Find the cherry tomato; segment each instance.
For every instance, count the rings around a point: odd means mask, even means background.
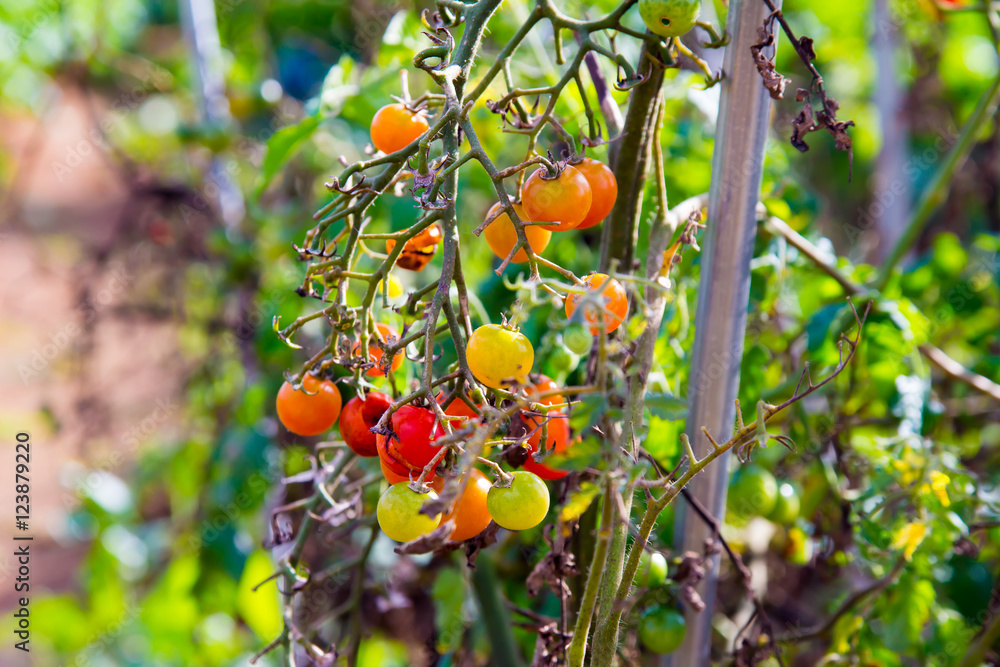
[[[683,35],[692,29],[700,14],[701,4],[700,0],[639,0],[639,8],[640,16],[651,32],[663,37],[675,37]]]
[[[508,214],[504,211],[482,231],[487,243],[496,256],[502,260],[506,258],[517,242],[517,232]],[[551,232],[537,225],[527,225],[525,229],[525,234],[532,251],[537,255],[543,251],[549,243],[551,236]],[[529,260],[527,254],[522,247],[510,260],[514,263],[523,263]],[[512,205],[520,221],[527,221],[528,219],[521,204],[516,203]],[[493,205],[487,214],[487,220],[499,210],[501,206],[499,202]]]
[[[382,392],[371,392],[365,397],[357,396],[349,400],[344,407],[339,420],[341,436],[349,447],[357,454],[364,457],[373,457],[377,455],[376,435],[369,430],[374,427],[391,404],[391,398]]]
[[[499,388],[511,380],[526,382],[526,376],[530,372],[534,359],[533,347],[527,337],[509,326],[494,324],[480,326],[470,337],[467,347],[467,363],[474,376],[487,387]]]
[[[767,517],[770,521],[780,524],[787,525],[792,525],[799,516],[801,503],[799,494],[796,488],[790,483],[786,482],[779,485],[774,505]]]
[[[611,333],[619,327],[627,316],[628,308],[628,302],[627,295],[623,287],[617,280],[609,278],[606,274],[596,273],[587,276],[584,280],[591,292],[596,292],[599,288],[604,298],[604,323],[606,332]],[[568,318],[572,318],[582,297],[580,294],[572,294],[566,299],[565,310]],[[584,318],[588,324],[594,325],[599,321],[600,313],[594,305],[587,305],[584,312]],[[591,333],[596,336],[600,331],[599,326],[591,326]]]
[[[528,471],[518,470],[512,473],[513,479],[509,487],[494,486],[488,491],[487,504],[489,512],[498,525],[509,530],[525,530],[540,524],[548,512],[550,500],[548,489],[540,477]]]
[[[369,352],[368,359],[376,364],[366,370],[366,374],[371,377],[383,377],[385,373],[382,367],[381,361],[383,354],[383,349],[373,342],[369,344]],[[399,335],[395,328],[383,323],[376,323],[376,327],[382,339],[382,342],[398,341]],[[394,371],[398,369],[403,361],[403,352],[398,352],[393,357],[391,364],[391,370]],[[353,350],[354,356],[360,356],[360,343],[356,343]]]
[[[618,189],[615,177],[611,169],[601,162],[592,158],[584,158],[581,162],[573,165],[587,180],[592,192],[592,201],[591,206],[586,216],[575,229],[586,229],[597,225],[604,220],[611,211],[616,201]]]
[[[435,414],[428,409],[410,405],[404,405],[392,415],[390,422],[393,430],[393,436],[378,435],[376,441],[379,456],[386,468],[397,475],[408,479],[411,474],[415,479],[434,457],[440,449],[431,443],[445,433],[440,423],[434,426]]]
[[[568,351],[581,356],[589,353],[593,345],[593,338],[586,327],[581,323],[571,323],[564,331],[562,335],[563,341]]]
[[[664,654],[669,653],[677,649],[683,641],[686,629],[684,616],[674,609],[656,606],[649,609],[644,612],[639,624],[638,635],[641,642],[647,649],[655,653]]]
[[[568,472],[554,468],[544,463],[535,462],[533,455],[539,451],[545,417],[534,415],[521,414],[529,431],[535,431],[526,442],[532,454],[522,466],[523,469],[533,473],[546,480],[557,480],[567,476]],[[555,414],[548,417],[546,447],[546,456],[550,454],[562,454],[570,447],[570,433],[568,423],[568,416]]]
[[[636,574],[635,585],[650,588],[654,588],[660,586],[665,582],[668,571],[668,566],[665,558],[660,552],[653,552],[643,551],[640,558],[639,568]]]
[[[735,517],[743,519],[753,516],[766,516],[772,511],[777,500],[778,492],[778,485],[773,475],[768,471],[754,464],[749,464],[740,467],[733,476],[730,482],[727,497],[727,508]]]
[[[428,122],[422,113],[409,110],[402,104],[395,103],[387,105],[378,110],[372,119],[371,128],[371,137],[373,145],[379,150],[387,154],[395,152],[404,148],[424,134],[429,128]]]
[[[384,458],[379,454],[380,469],[384,477],[390,484],[407,483],[418,478],[420,473],[418,472],[412,475],[408,474],[398,474],[388,467]],[[424,479],[429,485],[439,479],[433,472]]]
[[[308,373],[302,381],[302,390],[296,390],[287,381],[282,384],[276,397],[276,410],[280,421],[289,431],[301,436],[313,436],[324,432],[331,428],[337,420],[341,410],[342,403],[341,394],[333,382],[319,379]]]
[[[548,177],[547,168],[543,167],[535,171],[525,182],[522,189],[522,204],[526,215],[530,221],[554,222],[554,225],[541,225],[540,228],[550,231],[564,231],[575,228],[585,219],[592,203],[592,193],[586,178],[575,167],[567,166],[555,177]]]
[[[473,468],[465,489],[454,505],[451,512],[443,517],[442,521],[455,520],[455,527],[449,539],[453,541],[464,541],[476,536],[486,528],[492,519],[487,506],[487,497],[492,485],[489,479],[478,470]]]
[[[565,347],[557,346],[551,350],[544,363],[543,370],[547,373],[563,378],[575,369],[579,363],[580,358]]]
[[[430,517],[420,513],[419,510],[426,501],[438,499],[438,495],[433,491],[423,494],[415,492],[405,482],[391,485],[381,496],[377,504],[376,517],[383,532],[392,539],[398,542],[408,542],[432,531],[440,524],[441,515]]]
[[[554,380],[545,375],[537,374],[531,378],[535,382],[525,388],[525,392],[533,401],[546,406],[561,404],[566,402],[565,397],[558,393],[554,393],[544,398],[534,399],[535,395],[558,391],[560,387]]]

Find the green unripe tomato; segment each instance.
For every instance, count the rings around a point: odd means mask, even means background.
[[[677,649],[683,641],[685,634],[685,621],[683,615],[674,609],[663,607],[652,607],[644,612],[640,621],[638,631],[639,640],[649,650],[654,653],[663,654],[669,653]]]
[[[383,532],[392,539],[399,542],[409,542],[435,529],[440,522],[441,515],[430,517],[418,512],[425,501],[439,498],[432,490],[426,494],[417,493],[410,489],[407,482],[401,482],[393,485],[386,490],[379,499],[376,514],[378,522]]]
[[[564,344],[569,351],[577,355],[582,356],[590,352],[593,345],[593,336],[583,324],[574,321],[562,334]]]
[[[784,555],[786,559],[791,564],[803,566],[808,564],[812,561],[814,549],[812,539],[800,528],[794,526],[788,529],[786,543],[784,547]]]
[[[668,569],[667,562],[664,556],[657,552],[651,553],[644,550],[641,556],[638,570],[635,579],[635,584],[642,587],[653,588],[660,586],[665,582]]]
[[[543,521],[549,508],[550,498],[548,489],[541,478],[529,471],[519,470],[513,473],[513,479],[509,487],[493,486],[487,494],[487,508],[494,521],[500,526],[509,530],[526,530],[535,526]]]
[[[700,14],[701,4],[700,0],[639,0],[639,11],[641,17],[651,32],[663,37],[677,37],[683,35],[693,28]]]
[[[766,470],[754,464],[741,466],[734,475],[730,483],[727,499],[727,504],[729,511],[739,518],[747,518],[753,516],[767,516],[774,508],[778,494],[778,485],[772,474]]]
[[[579,361],[579,357],[565,347],[557,346],[552,349],[547,360],[547,365],[558,372],[559,375],[568,373],[575,369]]]
[[[792,484],[786,482],[780,484],[774,506],[771,511],[767,516],[768,519],[776,523],[784,525],[789,525],[795,522],[799,515],[800,509],[800,500],[799,495],[796,489]]]

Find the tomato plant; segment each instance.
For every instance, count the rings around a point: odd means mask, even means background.
[[[372,377],[382,377],[386,374],[382,363],[383,349],[378,344],[392,344],[399,340],[399,335],[395,328],[383,323],[377,323],[376,327],[380,341],[369,345],[368,360],[375,364],[367,369],[366,374]],[[403,361],[403,353],[399,352],[393,355],[389,370],[396,371],[401,365]],[[360,341],[353,349],[355,355],[360,355],[361,347]]]

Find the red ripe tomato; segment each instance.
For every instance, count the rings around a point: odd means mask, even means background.
[[[503,261],[518,242],[517,232],[508,214],[504,212],[494,219],[484,230],[483,234],[489,246],[496,256]],[[529,225],[524,228],[527,241],[535,255],[539,254],[548,246],[551,236],[551,232],[537,225]],[[522,248],[512,257],[511,262],[516,263],[523,263],[528,261],[527,252]],[[528,219],[521,204],[515,202],[513,206],[516,214],[523,223]],[[487,214],[486,220],[495,215],[502,205],[497,201]]]
[[[488,526],[492,519],[487,506],[487,496],[492,485],[491,481],[479,470],[472,469],[465,489],[454,505],[451,512],[442,518],[442,522],[454,519],[455,527],[449,539],[453,541],[464,541],[476,536]]]
[[[583,280],[591,292],[595,292],[600,289],[604,299],[605,312],[603,314],[605,330],[609,334],[621,325],[627,315],[628,309],[628,298],[624,288],[617,280],[609,278],[606,274],[594,273]],[[565,311],[568,318],[572,318],[579,302],[583,296],[579,294],[570,294],[565,303]],[[601,314],[594,305],[589,305],[585,308],[584,315],[585,320],[592,325],[597,323]],[[591,326],[591,335],[597,335],[601,332],[599,326]]]
[[[423,270],[433,258],[437,250],[437,246],[443,238],[443,231],[439,224],[435,223],[417,234],[407,241],[396,260],[396,265],[406,270],[417,271]],[[395,247],[396,239],[386,239],[386,253],[391,253]]]
[[[405,404],[391,416],[392,436],[378,435],[376,440],[378,454],[385,467],[397,475],[408,478],[412,474],[415,479],[434,457],[440,449],[431,443],[445,434],[441,424],[434,425],[435,419],[434,413],[428,409]]]
[[[362,396],[357,396],[349,400],[343,408],[340,418],[340,429],[341,435],[348,446],[360,456],[369,457],[377,456],[376,435],[369,430],[374,427],[392,402],[389,396],[380,392],[371,392],[362,400]]]
[[[575,228],[585,219],[592,203],[592,192],[586,178],[573,166],[565,166],[557,177],[549,177],[545,166],[537,170],[524,182],[521,195],[522,205],[526,215],[530,221],[554,222],[554,225],[540,225],[541,228],[550,231],[564,231]]]
[[[369,354],[368,359],[376,364],[367,370],[366,374],[371,377],[383,377],[385,374],[381,366],[381,359],[383,355],[383,350],[376,344],[369,344]],[[388,343],[390,339],[399,340],[399,333],[391,326],[381,323],[377,323],[376,327],[383,341]],[[391,370],[394,371],[398,369],[403,361],[403,353],[399,352],[394,355],[391,364]],[[360,343],[356,343],[353,349],[353,354],[360,357]]]
[[[553,453],[558,454],[564,453],[570,446],[569,438],[570,434],[567,416],[557,414],[548,416],[546,448],[546,456]],[[568,472],[554,468],[544,463],[536,462],[531,455],[521,467],[547,480],[556,480],[567,476]],[[522,417],[529,430],[537,429],[526,442],[533,456],[539,450],[542,434],[542,426],[546,418],[522,413]]]
[[[611,211],[616,201],[618,189],[615,177],[611,169],[601,162],[592,158],[585,158],[574,166],[587,180],[592,192],[592,203],[587,215],[576,229],[585,229],[598,225]]]
[[[409,474],[404,475],[398,474],[388,467],[385,460],[380,456],[380,467],[383,474],[388,483],[392,485],[403,482],[409,482],[411,478]],[[434,479],[435,474],[431,472],[425,480],[429,482]],[[412,479],[417,479],[419,472],[413,475]]]
[[[386,154],[393,153],[404,148],[428,131],[429,125],[426,119],[422,113],[410,111],[402,104],[397,103],[384,106],[375,113],[371,125],[371,137],[373,145],[379,150]]]
[[[340,393],[333,382],[319,379],[309,373],[304,378],[302,384],[304,390],[296,390],[287,381],[283,383],[277,395],[276,404],[277,415],[282,424],[291,432],[301,436],[313,436],[325,432],[335,424],[341,411],[342,401]]]
[[[558,390],[559,386],[555,381],[545,375],[540,374],[531,377],[536,380],[533,384],[526,387],[525,392],[530,398],[544,393]],[[565,398],[562,394],[554,394],[537,400],[531,399],[542,405],[556,405],[567,402]]]

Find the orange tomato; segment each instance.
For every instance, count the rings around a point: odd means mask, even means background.
[[[383,355],[383,350],[376,344],[369,344],[369,352],[368,359],[376,364],[367,370],[366,374],[371,377],[381,377],[385,375],[380,363]],[[382,323],[376,323],[376,327],[383,341],[387,342],[391,339],[399,340],[399,333],[392,327]],[[403,353],[399,352],[394,355],[391,364],[391,370],[394,371],[398,369],[402,363],[403,359]],[[353,354],[360,357],[360,343],[356,343],[353,349]]]
[[[407,241],[396,260],[396,265],[406,270],[417,271],[423,270],[433,258],[437,249],[437,244],[443,239],[443,229],[436,223],[423,230]],[[395,239],[386,239],[386,252],[391,254],[396,244]]]
[[[472,469],[465,489],[454,505],[451,512],[442,518],[442,523],[451,520],[455,520],[455,527],[449,538],[453,541],[464,541],[476,536],[488,526],[492,519],[487,506],[487,496],[492,485],[491,481],[480,470]]]
[[[584,158],[581,162],[573,166],[584,176],[590,186],[592,193],[592,201],[591,206],[585,218],[576,228],[581,229],[589,228],[597,225],[604,220],[613,208],[617,198],[618,187],[614,174],[604,163],[592,158]]]
[[[277,393],[276,408],[279,419],[286,429],[300,436],[313,436],[325,432],[337,422],[342,406],[342,399],[339,391],[333,382],[326,380],[321,380],[313,375],[309,374],[304,377],[302,384],[304,390],[295,390],[289,382],[284,382]]]
[[[551,391],[558,390],[559,386],[555,381],[544,375],[540,374],[532,377],[537,377],[537,381],[525,388],[525,392],[529,397]],[[560,394],[553,394],[549,396],[534,401],[542,405],[555,405],[565,403],[566,399]]]
[[[521,468],[533,473],[546,480],[556,480],[567,476],[568,472],[554,468],[544,463],[539,463],[534,460],[533,454],[539,451],[545,417],[521,414],[529,430],[537,429],[526,442],[532,454]],[[564,453],[570,445],[569,438],[570,434],[567,415],[554,414],[548,417],[546,447],[546,455]]]
[[[624,288],[617,280],[609,278],[606,274],[594,273],[584,279],[590,291],[595,293],[599,288],[604,298],[604,309],[603,318],[606,333],[611,333],[619,327],[627,316],[628,308],[628,298]],[[582,297],[580,294],[570,294],[565,303],[565,311],[568,318],[572,318]],[[597,323],[601,314],[594,305],[588,305],[583,313],[585,321],[592,325]],[[600,331],[599,326],[591,326],[591,335],[597,335]]]
[[[555,177],[548,177],[547,168],[543,167],[535,171],[524,183],[521,195],[522,204],[526,215],[530,221],[552,222],[556,224],[538,226],[542,229],[550,231],[564,231],[575,228],[585,219],[592,203],[592,192],[586,178],[574,167],[567,166]]]
[[[504,212],[491,222],[483,232],[487,243],[496,256],[503,261],[518,242],[517,232],[508,214]],[[551,237],[551,232],[537,225],[527,225],[525,229],[525,234],[532,250],[536,255],[542,252],[548,245]],[[522,247],[510,260],[514,263],[523,263],[529,260],[527,254]],[[513,204],[515,212],[522,222],[528,220],[522,205],[518,203]],[[487,214],[487,219],[494,215],[502,206],[498,201],[491,208]]]
[[[454,429],[460,429],[471,423],[476,425],[480,420],[480,416],[460,398],[455,398],[446,406],[444,406],[444,413],[449,416],[456,417],[461,417],[465,419],[451,421],[451,424]],[[443,391],[437,395],[436,399],[438,403],[443,405],[442,402],[446,397]]]
[[[395,152],[404,148],[428,131],[429,127],[428,122],[422,113],[415,113],[407,108],[402,104],[397,103],[387,105],[378,110],[372,119],[371,128],[371,137],[373,145],[379,150],[387,154]]]

